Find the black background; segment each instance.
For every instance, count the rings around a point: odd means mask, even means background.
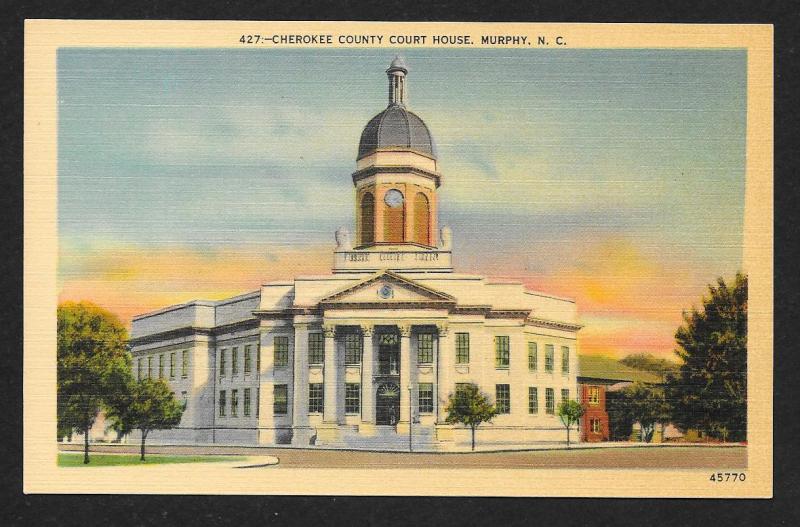
[[[800,525],[800,495],[796,452],[800,441],[798,421],[798,346],[789,331],[797,327],[798,253],[797,231],[798,165],[798,57],[800,6],[797,2],[694,1],[628,2],[613,1],[511,2],[498,1],[478,3],[432,1],[424,3],[390,1],[310,3],[242,1],[110,1],[12,2],[0,0],[0,13],[4,22],[0,38],[0,171],[0,239],[3,251],[0,260],[0,363],[3,411],[0,415],[0,475],[6,495],[0,506],[0,525],[249,525],[254,524],[341,525],[627,525],[669,527],[684,525]],[[79,19],[304,20],[480,21],[722,23],[769,23],[775,25],[775,348],[774,419],[775,499],[769,500],[439,498],[213,496],[51,496],[22,494],[22,286],[23,184],[22,167],[23,21],[27,18]],[[641,483],[646,490],[658,486],[659,480],[643,475]],[[613,494],[613,488],[599,490]]]

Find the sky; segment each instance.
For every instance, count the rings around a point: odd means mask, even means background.
[[[671,359],[682,311],[699,305],[708,285],[721,276],[730,280],[742,267],[746,109],[746,52],[737,50],[352,49],[254,50],[224,49],[61,49],[58,54],[58,156],[59,300],[90,300],[116,313],[127,325],[134,314],[194,299],[219,299],[257,289],[264,281],[330,272],[335,228],[354,225],[352,174],[361,130],[388,103],[385,70],[397,51],[409,62],[408,106],[428,124],[436,144],[443,185],[439,189],[440,223],[453,229],[455,271],[521,281],[529,288],[575,299],[583,328],[579,334],[579,352],[620,357],[640,351]]]

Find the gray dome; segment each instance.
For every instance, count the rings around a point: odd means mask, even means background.
[[[359,144],[358,159],[362,158],[378,149],[389,148],[407,148],[435,158],[436,154],[433,139],[427,126],[420,117],[408,110],[404,106],[393,104],[371,119],[363,130]]]

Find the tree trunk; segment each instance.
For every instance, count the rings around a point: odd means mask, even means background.
[[[473,452],[475,449],[475,439],[476,427],[472,425],[471,429],[472,449]]]
[[[86,464],[90,463],[89,456],[89,433],[90,427],[88,427],[84,429],[84,459],[83,463]]]
[[[571,426],[567,425],[567,447],[569,450],[570,446],[570,427]]]
[[[140,456],[140,461],[145,461],[145,443],[147,432],[143,430],[142,431],[141,445]]]

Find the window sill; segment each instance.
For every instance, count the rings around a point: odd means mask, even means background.
[[[510,367],[508,366],[495,366],[495,369],[498,370],[502,371],[506,371],[510,370]]]

